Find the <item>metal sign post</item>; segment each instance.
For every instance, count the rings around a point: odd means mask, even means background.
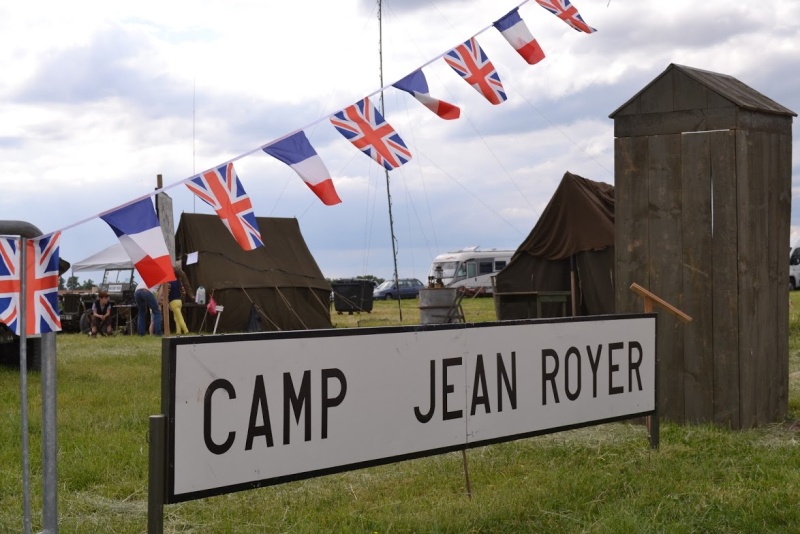
[[[41,352],[42,426],[42,482],[43,504],[43,534],[57,534],[58,528],[57,497],[57,438],[56,381],[56,332],[41,334]]]
[[[20,237],[20,263],[19,267],[20,279],[19,313],[18,322],[20,330],[20,364],[21,410],[22,465],[23,495],[23,521],[25,534],[30,534],[31,530],[29,461],[28,426],[27,369],[26,309],[25,297],[27,288],[26,265],[26,253],[27,241],[26,237]]]

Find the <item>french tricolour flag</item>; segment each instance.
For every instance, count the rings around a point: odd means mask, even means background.
[[[421,103],[440,117],[449,120],[460,118],[460,108],[447,102],[433,98],[429,95],[429,91],[426,79],[421,69],[413,72],[393,85],[393,86],[410,94],[416,98]]]
[[[175,280],[171,259],[152,202],[149,197],[100,216],[112,229],[116,234],[146,286],[151,287],[170,281]]]
[[[516,8],[494,23],[495,26],[509,43],[523,58],[527,63],[532,65],[538,63],[546,56],[536,40],[532,35],[524,22],[518,13],[518,8]]]
[[[334,205],[341,202],[325,164],[311,145],[303,131],[300,131],[292,135],[263,148],[263,151],[290,166],[319,198],[325,205]]]

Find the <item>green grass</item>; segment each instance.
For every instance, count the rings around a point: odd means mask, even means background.
[[[662,425],[661,449],[650,451],[641,425],[617,423],[475,449],[467,452],[473,497],[467,498],[461,453],[453,453],[184,503],[165,506],[165,531],[190,533],[318,532],[395,533],[418,532],[461,533],[530,532],[641,533],[712,533],[797,532],[800,521],[800,424],[794,424],[800,412],[800,292],[793,292],[790,313],[790,395],[788,420],[755,430],[734,432],[707,426]],[[160,346],[158,339],[131,337],[91,339],[76,334],[58,335],[59,531],[66,533],[140,533],[146,531],[148,416],[159,412]],[[3,368],[0,377],[0,533],[22,531],[19,370]],[[39,374],[29,374],[30,447],[33,530],[41,531],[41,414]],[[397,301],[376,303],[372,313],[332,315],[337,327],[397,323]],[[492,299],[464,300],[464,310],[469,322],[493,319]],[[403,301],[403,324],[414,324],[416,301]]]

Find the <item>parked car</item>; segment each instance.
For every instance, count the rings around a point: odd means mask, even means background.
[[[417,298],[419,294],[419,290],[425,287],[418,279],[407,278],[398,280],[399,286],[399,292],[394,280],[388,280],[379,285],[373,292],[373,300],[380,300],[402,298]]]

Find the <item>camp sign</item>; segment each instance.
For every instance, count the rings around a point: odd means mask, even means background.
[[[510,440],[653,413],[655,409],[656,316],[652,314],[468,324],[329,330],[170,338],[164,340],[163,408],[168,417],[166,502],[183,501]]]

